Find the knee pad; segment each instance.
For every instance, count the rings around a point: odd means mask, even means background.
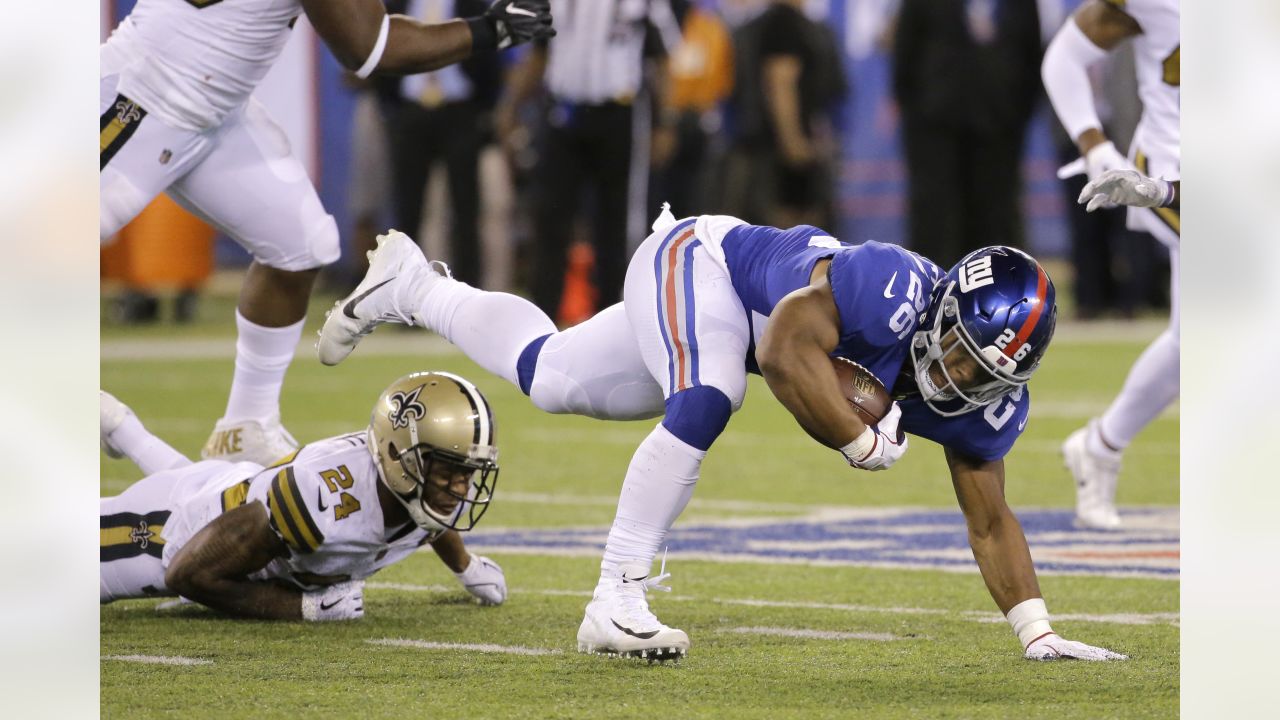
[[[718,388],[702,385],[678,392],[669,397],[666,402],[666,414],[661,424],[675,436],[692,447],[706,451],[724,429],[733,411],[733,404],[728,396]]]
[[[332,215],[325,213],[314,221],[305,235],[304,244],[267,242],[265,233],[255,233],[250,243],[243,237],[235,238],[245,249],[250,251],[255,261],[270,268],[290,272],[300,272],[317,269],[331,264],[341,257],[341,249],[337,225]]]
[[[328,265],[338,260],[341,255],[341,249],[339,235],[335,219],[332,215],[325,213],[323,218],[308,238],[308,247],[313,263],[312,267],[318,267]]]

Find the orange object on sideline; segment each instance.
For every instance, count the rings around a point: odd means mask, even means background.
[[[119,280],[131,288],[145,290],[168,288],[193,289],[201,287],[211,275],[214,267],[213,244],[215,232],[208,224],[183,209],[163,193],[119,232],[114,242],[101,249],[101,274],[104,279]]]
[[[571,245],[567,254],[567,265],[559,311],[558,324],[562,327],[568,327],[582,322],[588,319],[595,313],[598,296],[598,292],[591,280],[595,260],[593,247],[585,241],[577,241]]]

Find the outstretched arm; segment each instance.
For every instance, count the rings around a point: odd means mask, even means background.
[[[1046,660],[1066,658],[1088,660],[1125,660],[1127,656],[1104,649],[1061,638],[1051,628],[1047,609],[1043,600],[1025,536],[1019,523],[1006,503],[1004,495],[1004,460],[984,461],[967,457],[948,448],[946,456],[958,502],[965,516],[971,548],[989,592],[1019,638],[1027,659]]]
[[[1004,460],[982,461],[969,458],[947,449],[946,456],[958,502],[966,520],[971,548],[988,589],[1000,610],[1005,613],[1022,601],[1041,597],[1040,591],[1026,540],[1020,524],[1006,503],[1004,495]]]
[[[504,572],[496,562],[484,556],[471,554],[466,548],[460,534],[453,530],[446,530],[431,542],[432,547],[445,565],[453,571],[458,581],[475,599],[480,605],[498,605],[505,601],[507,590]]]
[[[472,35],[465,20],[456,20],[435,24],[426,24],[405,15],[388,15],[382,0],[302,0],[302,6],[315,30],[345,68],[357,72],[375,52],[381,57],[375,63],[377,72],[389,74],[404,74],[429,71],[466,59],[472,52]],[[384,32],[384,17],[388,24]]]
[[[382,0],[301,0],[303,8],[316,31],[343,66],[364,78],[374,71],[385,74],[410,74],[430,71],[464,60],[476,52],[491,51],[533,39],[553,36],[548,0],[497,0],[483,16],[432,24],[423,23],[405,15],[388,15]]]

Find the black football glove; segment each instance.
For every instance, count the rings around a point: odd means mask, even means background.
[[[485,13],[484,17],[494,24],[498,41],[497,48],[503,49],[536,39],[548,39],[555,36],[556,32],[552,25],[549,0],[496,0]]]

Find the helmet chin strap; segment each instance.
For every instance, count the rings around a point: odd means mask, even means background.
[[[393,492],[397,499],[406,509],[414,523],[424,530],[444,530],[448,528],[423,509],[421,496],[424,488],[420,485],[411,500],[404,497],[398,493]]]

